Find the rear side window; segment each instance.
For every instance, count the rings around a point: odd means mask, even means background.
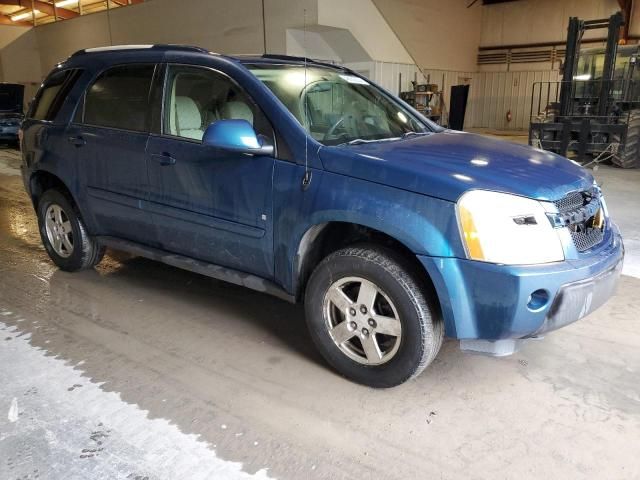
[[[30,117],[37,120],[41,120],[50,121],[54,120],[68,94],[81,74],[81,70],[74,69],[57,72],[51,75],[45,82],[33,104]]]
[[[137,131],[146,131],[149,107],[149,96],[155,65],[126,65],[112,68],[102,73],[85,94],[83,117],[83,123],[91,125]]]

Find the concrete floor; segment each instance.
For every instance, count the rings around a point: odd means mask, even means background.
[[[349,382],[334,374],[319,358],[305,330],[302,309],[261,294],[139,258],[111,252],[96,270],[70,274],[55,269],[40,244],[33,212],[20,182],[17,152],[0,150],[0,479],[75,478],[173,479],[177,478],[384,479],[640,478],[640,322],[639,235],[640,173],[602,168],[597,174],[608,197],[610,209],[623,228],[630,252],[617,296],[594,314],[539,341],[528,343],[515,356],[499,359],[461,354],[455,341],[447,341],[434,363],[417,380],[391,390],[372,390]]]

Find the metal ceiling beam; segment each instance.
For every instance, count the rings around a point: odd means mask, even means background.
[[[621,38],[625,44],[629,40],[629,32],[631,20],[631,16],[633,0],[617,0],[623,15],[624,23],[622,29]]]
[[[54,16],[64,19],[68,19],[76,17],[80,14],[76,12],[65,8],[54,7],[53,3],[49,3],[39,0],[34,0],[33,2],[30,0],[0,0],[0,5],[8,5],[17,6],[31,10],[33,5],[33,8],[47,15]]]

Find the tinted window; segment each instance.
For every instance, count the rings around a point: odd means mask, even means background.
[[[54,120],[58,112],[62,106],[67,95],[77,80],[81,72],[80,70],[66,70],[54,73],[47,79],[38,94],[31,109],[31,118],[38,120]]]
[[[145,132],[147,124],[150,88],[155,67],[154,65],[127,65],[113,68],[106,71],[98,78],[88,90],[85,95],[83,120],[85,124]]]
[[[243,119],[248,121],[258,133],[273,137],[272,129],[266,118],[248,95],[228,77],[218,72],[203,68],[184,66],[169,66],[164,113],[164,132],[171,135],[197,140],[201,140],[207,127],[213,122],[223,119]]]

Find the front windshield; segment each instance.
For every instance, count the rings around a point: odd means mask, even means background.
[[[246,67],[267,86],[293,114],[314,139],[326,145],[333,145],[400,138],[408,135],[424,133],[437,130],[437,126],[423,118],[419,118],[408,110],[399,102],[362,78],[339,70],[314,66],[308,67],[305,72],[304,66],[292,65],[253,64]]]

